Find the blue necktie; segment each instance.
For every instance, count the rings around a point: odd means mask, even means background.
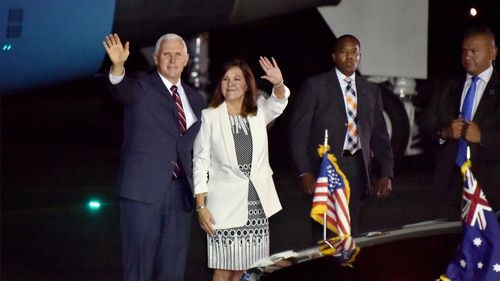
[[[472,121],[472,114],[474,97],[476,92],[476,83],[479,79],[479,77],[475,76],[471,78],[472,82],[467,92],[463,102],[460,117],[467,121]],[[459,141],[457,155],[455,163],[461,167],[463,163],[467,160],[467,141],[460,137]]]

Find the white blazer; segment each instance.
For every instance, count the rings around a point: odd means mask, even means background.
[[[221,229],[244,226],[248,219],[248,194],[249,178],[239,170],[229,116],[225,102],[216,108],[203,109],[201,118],[202,124],[194,143],[193,154],[193,168],[194,194],[207,193],[206,203],[208,209],[213,215],[215,222],[214,229]],[[247,116],[252,136],[253,149],[252,158],[252,166],[250,178],[256,190],[267,218],[282,209],[272,178],[273,172],[269,164],[267,131],[266,126],[283,112],[287,104],[290,93],[289,89],[285,88],[285,98],[279,99],[273,94],[267,100],[260,96],[257,102],[258,109],[256,116]]]

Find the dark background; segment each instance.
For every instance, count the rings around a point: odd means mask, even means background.
[[[106,58],[99,73],[92,77],[46,87],[13,92],[0,96],[1,116],[1,280],[118,280],[120,275],[120,236],[118,224],[119,217],[113,187],[120,154],[121,136],[121,109],[108,95],[106,89],[107,72],[110,64]],[[210,32],[211,81],[216,81],[219,67],[230,58],[239,57],[248,61],[259,77],[258,55],[274,56],[282,69],[286,83],[293,92],[304,79],[311,75],[331,69],[330,49],[335,39],[315,8],[288,15],[237,26],[216,28]],[[424,107],[435,83],[442,79],[461,74],[460,51],[463,29],[471,24],[484,23],[492,27],[498,39],[500,12],[498,1],[475,1],[480,12],[480,18],[474,19],[466,15],[472,1],[437,1],[430,1],[428,52],[428,80],[418,80],[419,95],[415,101],[418,107]],[[301,220],[290,216],[300,206],[307,206],[305,199],[294,193],[297,188],[289,172],[289,160],[286,141],[287,117],[286,112],[274,125],[269,134],[271,162],[277,176],[277,186],[282,186],[280,193],[286,211],[274,219],[276,234],[273,244],[273,252],[310,245],[308,241],[300,238],[301,232],[291,226],[290,221]],[[411,186],[410,191],[426,188],[432,167],[427,154],[407,159],[397,167],[395,186]],[[203,241],[193,240],[191,248],[199,249],[189,257],[193,266],[188,276],[207,276]],[[365,226],[391,227],[409,222],[404,213],[387,212],[391,215],[365,222]],[[132,42],[132,53],[127,68],[146,71],[149,67],[137,51],[143,45]],[[100,212],[90,212],[85,205],[92,198],[100,199],[105,204]],[[416,201],[409,204],[391,201],[396,208],[419,208]],[[395,193],[394,198],[414,198],[415,193]],[[258,83],[263,88],[270,87],[264,83]],[[194,237],[203,237],[197,231]]]

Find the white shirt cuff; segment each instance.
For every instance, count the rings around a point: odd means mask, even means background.
[[[109,82],[110,80],[111,84],[115,85],[121,82],[123,79],[125,75],[125,68],[123,74],[119,76],[118,76],[111,74],[111,67],[110,69],[109,74],[108,78],[109,76]]]

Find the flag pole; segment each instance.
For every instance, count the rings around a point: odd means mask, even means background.
[[[327,232],[327,222],[326,218],[327,218],[328,205],[324,213],[323,214],[323,240],[326,241],[327,241],[327,236],[326,238]],[[324,145],[326,153],[328,153],[328,151],[326,149],[328,145],[328,129],[325,129]]]

